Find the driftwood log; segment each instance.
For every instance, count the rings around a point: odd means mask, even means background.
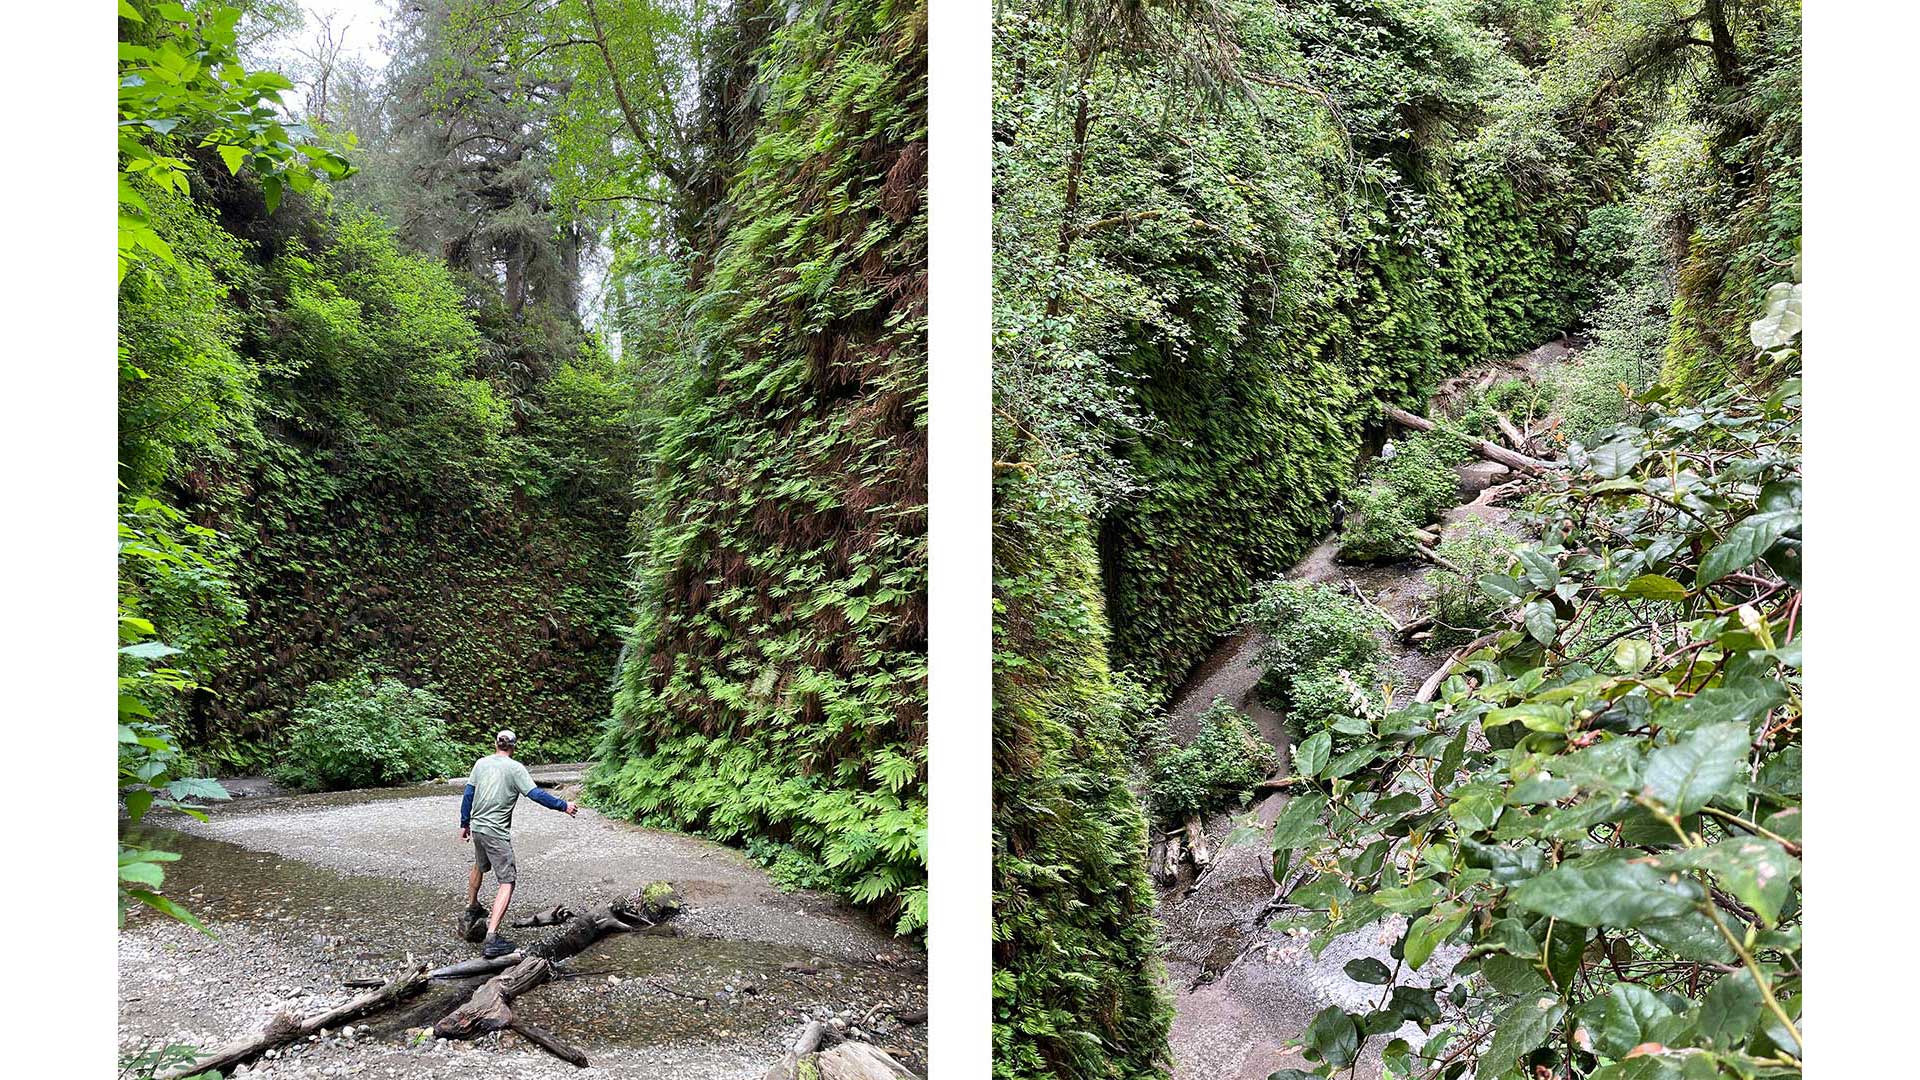
[[[1429,676],[1419,689],[1414,699],[1417,704],[1431,701],[1444,681],[1460,661],[1496,640],[1501,632],[1496,631],[1477,638],[1454,652]]]
[[[510,1026],[514,1032],[557,1057],[583,1069],[589,1065],[589,1061],[584,1052],[560,1040],[545,1029],[516,1019]]]
[[[917,1080],[916,1076],[884,1051],[867,1043],[854,1041],[842,1043],[816,1056],[812,1063],[821,1080]]]
[[[813,1020],[803,1028],[791,1049],[764,1074],[763,1080],[798,1080],[801,1076],[823,1080],[919,1080],[916,1076],[883,1050],[861,1041],[844,1041],[825,1051],[819,1049],[828,1034],[826,1025]]]
[[[303,1019],[284,1012],[275,1017],[259,1037],[233,1043],[194,1063],[166,1074],[166,1080],[217,1070],[225,1074],[276,1047],[307,1038],[324,1028],[334,1027],[367,1014],[385,1009],[424,989],[429,981],[424,965],[414,964],[410,957],[406,969],[377,989],[358,996],[344,1004]]]
[[[503,958],[471,960],[429,971],[409,958],[406,969],[381,985],[334,1008],[302,1019],[288,1012],[275,1017],[260,1036],[236,1042],[163,1077],[169,1080],[215,1070],[227,1073],[274,1048],[391,1007],[422,991],[435,979],[459,979],[495,973],[434,1027],[442,1037],[466,1038],[511,1027],[529,1041],[578,1066],[586,1066],[586,1055],[545,1030],[514,1020],[510,1000],[552,977],[552,964],[577,954],[605,934],[643,929],[672,917],[681,907],[671,883],[654,881],[635,893],[582,914],[568,913],[567,921],[527,948]],[[457,929],[463,936],[470,931],[471,909],[461,915]],[[534,916],[538,918],[567,909],[553,908]]]
[[[432,1031],[437,1038],[470,1039],[509,1027],[513,1022],[511,1000],[546,981],[551,976],[551,963],[543,957],[527,956],[512,967],[488,980],[466,1001],[435,1024]]]
[[[817,1050],[824,1038],[827,1028],[820,1021],[810,1021],[802,1030],[793,1047],[774,1065],[766,1072],[764,1080],[791,1080],[797,1075],[800,1061]]]
[[[1207,836],[1203,819],[1197,814],[1189,814],[1185,822],[1185,832],[1191,859],[1197,868],[1204,868],[1210,864],[1213,856]]]
[[[1493,415],[1497,425],[1503,436],[1514,450],[1524,454],[1531,452],[1531,443],[1527,436],[1503,413],[1496,411]]]
[[[1485,439],[1469,440],[1471,446],[1482,456],[1519,471],[1533,475],[1539,475],[1547,471],[1563,468],[1563,463],[1531,457],[1508,449]],[[1387,411],[1389,418],[1405,427],[1424,432],[1435,430],[1433,421],[1396,407],[1389,407]]]

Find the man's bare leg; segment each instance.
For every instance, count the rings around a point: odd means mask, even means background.
[[[501,883],[498,888],[491,914],[488,927],[488,938],[492,939],[498,936],[499,927],[509,906],[514,888],[513,883]]]
[[[471,866],[470,869],[467,907],[472,908],[477,904],[477,897],[483,875],[478,866]]]

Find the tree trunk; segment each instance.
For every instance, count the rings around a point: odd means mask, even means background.
[[[826,1032],[826,1026],[818,1021],[810,1021],[803,1029],[794,1046],[774,1065],[765,1074],[764,1080],[791,1080],[796,1076],[800,1060],[817,1050]]]
[[[1530,457],[1507,449],[1484,439],[1470,440],[1470,444],[1482,456],[1528,474],[1539,475],[1547,471],[1564,468],[1564,463]],[[1397,407],[1388,407],[1387,414],[1390,419],[1404,426],[1418,431],[1427,432],[1436,429],[1432,421]]]

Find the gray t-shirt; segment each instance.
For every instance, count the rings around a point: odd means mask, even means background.
[[[513,809],[518,800],[535,786],[530,774],[524,765],[508,756],[495,753],[479,759],[474,766],[468,782],[476,789],[468,823],[473,832],[509,841]]]

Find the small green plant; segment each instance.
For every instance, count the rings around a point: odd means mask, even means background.
[[[1554,397],[1554,386],[1547,382],[1536,382],[1516,377],[1496,381],[1487,391],[1485,400],[1490,410],[1500,413],[1524,428],[1532,421],[1547,415],[1551,409]]]
[[[1458,482],[1452,468],[1467,457],[1459,437],[1451,433],[1438,431],[1420,434],[1393,444],[1392,454],[1383,458],[1376,470],[1377,476],[1406,506],[1408,515],[1421,525],[1432,521],[1457,501]]]
[[[1446,432],[1430,432],[1392,443],[1372,468],[1370,481],[1350,495],[1350,513],[1341,535],[1341,558],[1356,562],[1378,562],[1408,557],[1414,553],[1414,531],[1434,520],[1457,500],[1458,483],[1452,467],[1465,458],[1459,435]]]
[[[1274,752],[1251,719],[1222,699],[1216,699],[1202,716],[1200,733],[1186,746],[1167,748],[1154,759],[1151,770],[1152,806],[1157,816],[1169,821],[1243,804],[1253,787],[1273,772],[1276,760]]]
[[[189,1044],[165,1044],[152,1049],[147,1049],[122,1057],[119,1062],[118,1077],[122,1080],[153,1080],[182,1066],[189,1066],[201,1056],[199,1049]],[[223,1080],[225,1074],[217,1069],[192,1074],[183,1080]]]
[[[313,685],[295,714],[283,765],[274,772],[277,780],[304,790],[330,790],[397,785],[460,772],[466,766],[466,755],[447,733],[448,704],[431,690],[362,672],[341,680]]]
[[[1427,571],[1426,580],[1430,590],[1429,609],[1434,621],[1432,645],[1442,649],[1458,647],[1495,626],[1504,605],[1480,588],[1479,578],[1508,571],[1513,562],[1514,537],[1476,520],[1468,523],[1465,529],[1443,539],[1436,550],[1451,567],[1441,565]]]
[[[1379,636],[1388,628],[1385,619],[1371,607],[1326,585],[1278,580],[1263,587],[1247,615],[1248,622],[1267,638],[1255,659],[1266,671],[1260,689],[1274,704],[1285,709],[1291,729],[1304,734],[1356,726],[1351,722],[1376,714],[1384,703],[1382,694],[1384,653]]]
[[[1308,734],[1329,730],[1344,734],[1357,734],[1366,731],[1366,724],[1384,711],[1384,670],[1377,663],[1356,671],[1326,662],[1313,666],[1292,678],[1287,717],[1293,729]]]
[[[1384,618],[1368,606],[1328,586],[1315,583],[1279,580],[1263,585],[1246,613],[1246,621],[1267,639],[1257,655],[1257,662],[1268,670],[1284,673],[1303,672],[1326,664],[1352,670],[1370,670],[1384,655],[1377,634],[1388,628]]]
[[[1408,558],[1415,553],[1417,521],[1409,515],[1407,505],[1385,484],[1373,483],[1359,488],[1349,496],[1349,512],[1341,531],[1339,556],[1345,561],[1360,563],[1388,562]]]

